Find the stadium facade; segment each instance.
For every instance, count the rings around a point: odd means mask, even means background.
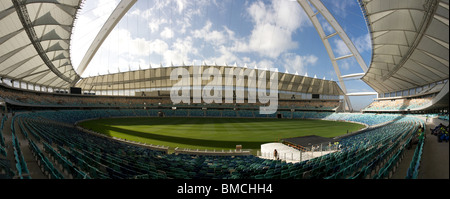
[[[133,95],[137,93],[150,92],[157,90],[166,91],[177,81],[167,80],[173,67],[164,67],[83,78],[75,71],[70,58],[70,47],[72,28],[75,22],[76,16],[82,5],[82,1],[47,1],[43,2],[35,1],[17,1],[2,2],[0,23],[2,22],[0,66],[1,83],[16,88],[47,92],[69,92],[71,86],[81,87],[83,93],[102,95]],[[372,40],[373,49],[372,61],[368,70],[361,79],[374,89],[380,98],[375,101],[403,98],[416,98],[425,95],[430,98],[431,93],[436,95],[442,90],[448,90],[448,16],[446,7],[447,1],[416,1],[412,2],[396,1],[389,4],[384,4],[378,1],[359,1],[367,22]],[[278,73],[280,97],[289,94],[298,99],[312,99],[312,95],[319,94],[321,99],[335,99],[339,94],[345,103],[349,94],[346,91],[344,83],[339,80],[339,85],[335,82],[283,73]],[[445,104],[448,100],[448,94],[443,93],[431,103],[413,110],[445,108]],[[227,66],[214,66],[208,67],[216,67],[222,72]],[[190,65],[189,71],[196,67]],[[319,4],[314,0],[313,5]],[[207,63],[200,67],[207,67]]]
[[[119,93],[119,91],[126,91],[131,95],[143,96],[141,95],[152,96],[167,95],[172,88],[177,85],[190,90],[192,97],[194,91],[199,88],[203,88],[208,85],[213,86],[218,86],[221,90],[221,96],[225,97],[225,90],[240,90],[245,92],[244,96],[247,100],[249,89],[250,92],[258,89],[257,75],[263,72],[267,73],[265,88],[270,88],[269,82],[273,75],[277,76],[277,89],[280,99],[312,99],[312,94],[317,94],[316,99],[339,99],[339,95],[344,95],[337,82],[273,71],[271,75],[269,70],[259,69],[252,69],[240,67],[228,66],[205,66],[185,66],[156,68],[134,71],[85,78],[75,85],[90,93],[100,94],[105,93]],[[180,68],[185,69],[189,76],[188,81],[178,80],[178,75],[175,80],[171,80],[171,72]],[[218,73],[221,82],[214,81],[211,77],[206,80],[202,80],[202,75],[215,68]],[[198,79],[196,84],[195,80],[196,76]],[[194,89],[194,85],[198,88]]]

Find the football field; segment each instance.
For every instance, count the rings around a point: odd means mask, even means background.
[[[287,138],[314,135],[331,138],[364,128],[363,125],[353,123],[319,120],[273,119],[235,118],[181,118],[177,117],[163,118],[113,118],[88,121],[80,123],[80,126],[109,136],[131,140],[149,144],[169,146],[171,150],[175,148],[206,149],[227,150],[236,148],[236,145],[242,145],[242,149],[248,149],[259,150],[261,144],[272,142],[277,142],[283,138]]]

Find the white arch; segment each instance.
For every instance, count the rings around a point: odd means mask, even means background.
[[[77,69],[77,73],[81,76],[82,75],[92,59],[94,57],[98,50],[114,28],[117,24],[129,10],[137,1],[138,0],[122,0],[118,5],[113,12],[109,17],[96,37],[90,47],[86,53]],[[79,79],[74,82],[74,84],[79,80]]]
[[[347,106],[347,110],[353,110],[345,84],[343,80],[347,76],[342,76],[337,61],[345,58],[355,57],[362,70],[366,73],[368,68],[358,51],[343,29],[337,21],[320,0],[309,0],[310,4],[309,5],[308,0],[296,0],[302,7],[318,32],[321,39],[324,44],[331,61],[336,73],[339,82],[342,89],[345,94],[344,98],[344,102]],[[331,46],[328,39],[338,35],[349,49],[351,54],[340,57],[335,57]],[[329,35],[326,35],[317,17],[317,14],[321,14],[327,21],[331,25],[335,32]],[[312,6],[314,6],[317,12],[313,12]]]

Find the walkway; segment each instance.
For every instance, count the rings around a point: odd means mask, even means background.
[[[431,135],[431,128],[433,128],[441,123],[445,125],[449,125],[449,121],[442,120],[435,118],[430,118],[426,127],[426,137],[422,157],[421,165],[419,171],[418,179],[449,179],[449,142],[438,142],[437,136]],[[279,159],[285,160],[287,162],[299,162],[301,156],[301,161],[327,154],[325,152],[303,153],[300,155],[300,151],[280,143],[269,143],[267,144],[261,145],[261,151],[260,158],[269,159],[273,159],[273,152],[276,148],[279,155]],[[399,164],[391,179],[405,179],[408,170],[417,145],[413,145],[410,149],[405,151],[405,156]],[[425,118],[423,118],[425,122]]]
[[[441,123],[447,126],[450,122],[448,121],[437,119],[431,119],[427,124],[426,138],[425,140],[421,164],[418,177],[420,179],[449,179],[449,142],[438,142],[437,136],[431,135],[430,128],[433,128]]]
[[[22,153],[31,177],[33,179],[47,179],[47,178],[42,172],[36,161],[29,148],[28,141],[23,135],[20,131],[20,126],[16,123],[15,122],[16,135],[19,142],[21,151]],[[12,134],[10,126],[11,126],[12,118],[11,114],[9,114],[8,119],[5,123],[5,127],[3,130],[3,135],[5,138],[5,142],[8,143],[7,148],[7,154],[8,154],[7,158],[10,162],[11,164],[11,168],[13,168],[13,170],[16,170],[15,164],[14,153],[12,143]],[[19,176],[14,176],[17,177]]]
[[[430,128],[433,128],[440,123],[447,125],[450,123],[448,121],[442,120],[435,118],[430,118],[427,123],[426,130],[426,137],[423,150],[421,163],[419,171],[418,179],[449,179],[449,143],[445,142],[439,143],[436,136],[432,135],[431,134]],[[411,149],[405,151],[405,156],[399,165],[395,173],[393,174],[392,179],[405,179],[407,172],[414,154],[415,149],[418,145],[413,145]],[[425,118],[423,118],[425,122]]]

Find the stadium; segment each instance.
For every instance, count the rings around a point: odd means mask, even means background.
[[[358,11],[370,42],[368,60],[363,59],[360,45],[349,32],[352,26],[343,27],[340,14],[332,13],[332,3],[323,0],[273,1],[229,1],[235,14],[205,9],[202,5],[184,1],[166,1],[168,8],[159,13],[159,25],[143,30],[150,20],[127,20],[133,17],[145,17],[148,13],[135,8],[152,4],[159,5],[162,1],[123,0],[115,3],[107,14],[102,13],[103,19],[96,32],[84,27],[92,39],[85,43],[73,34],[86,15],[101,7],[102,2],[90,9],[86,4],[92,1],[74,0],[9,0],[0,2],[0,108],[1,114],[0,141],[0,179],[301,179],[449,179],[448,143],[449,41],[448,0],[398,0],[394,1],[372,0],[351,1]],[[292,53],[277,55],[277,49],[265,49],[264,39],[259,38],[259,47],[252,48],[253,36],[239,38],[238,32],[225,27],[223,32],[210,30],[214,23],[208,23],[203,30],[213,34],[204,34],[200,31],[186,31],[190,39],[202,37],[204,52],[181,45],[164,46],[161,38],[156,45],[132,42],[145,40],[143,35],[163,30],[160,35],[177,44],[191,40],[179,40],[174,37],[176,30],[182,32],[185,27],[173,21],[176,14],[184,16],[185,24],[194,23],[193,17],[187,12],[191,7],[206,10],[211,18],[246,29],[245,22],[234,22],[238,3],[243,3],[250,15],[262,18],[255,10],[272,6],[277,18],[282,16],[281,8],[295,8],[312,30],[322,49],[324,65],[315,67],[338,79],[310,77],[305,73],[292,72],[256,61],[249,65],[237,61],[253,61],[259,57],[235,58],[237,54],[256,50],[269,57],[259,61],[291,63],[280,59],[295,57]],[[217,64],[214,60],[200,61],[183,57],[175,64],[168,60],[152,63],[152,54],[159,54],[160,60],[167,58],[165,53],[174,52],[172,57],[183,56],[186,49],[191,53],[199,54],[217,51],[234,54],[228,57],[235,64]],[[117,31],[133,26],[142,37],[133,38],[124,45],[122,39],[131,36]],[[268,34],[275,41],[279,35],[276,28],[285,24],[277,20]],[[359,111],[354,108],[361,96],[373,96]],[[138,55],[147,57],[142,59],[131,69],[132,59]],[[226,35],[234,40],[223,42],[212,38]],[[352,63],[360,72],[348,73],[348,63]],[[346,54],[336,53],[336,49],[343,45],[347,47]],[[305,68],[318,59],[296,59],[305,61]],[[357,91],[351,87],[358,84],[367,86]],[[117,72],[101,67],[113,64]],[[279,31],[288,31],[292,24],[288,24]],[[85,51],[74,49],[75,45],[82,45]],[[123,64],[120,55],[130,59]],[[170,24],[171,30],[163,28],[163,24]],[[74,56],[79,56],[78,64],[74,62]],[[103,1],[105,8],[112,5]],[[305,50],[315,50],[312,45]],[[219,14],[229,17],[223,20]],[[349,58],[355,61],[343,62]]]

